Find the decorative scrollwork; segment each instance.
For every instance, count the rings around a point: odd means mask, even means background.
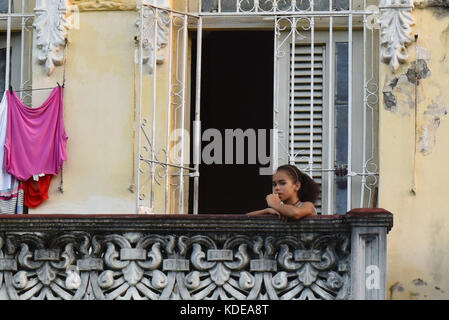
[[[8,289],[8,293],[11,299],[29,300],[27,299],[69,300],[73,299],[82,282],[76,264],[77,256],[87,255],[86,246],[87,237],[85,234],[76,233],[68,235],[62,235],[51,240],[47,237],[43,237],[37,234],[12,234],[7,237],[7,256],[9,260],[17,263],[15,268],[9,268],[5,275],[5,282],[12,284]]]
[[[106,268],[99,276],[99,282],[105,298],[109,300],[118,299],[118,300],[129,299],[157,299],[161,292],[168,284],[168,280],[166,276],[157,269],[161,266],[162,260],[162,255],[161,251],[166,242],[164,238],[156,236],[143,236],[138,233],[130,233],[122,235],[110,235],[98,240],[101,246],[107,248],[104,257]]]
[[[347,274],[349,267],[347,259],[347,250],[346,248],[348,241],[346,237],[342,235],[335,236],[326,235],[319,236],[310,241],[298,240],[287,238],[280,241],[280,252],[278,256],[278,262],[284,270],[276,274],[272,279],[271,285],[277,296],[281,299],[342,299],[348,296],[347,289],[349,285],[349,278]]]
[[[263,12],[296,12],[311,11],[311,1],[307,0],[236,0],[203,0],[201,12],[235,12],[240,13]]]
[[[189,236],[159,235],[136,232],[91,235],[87,233],[75,232],[67,234],[12,233],[0,238],[0,299],[63,299],[67,300],[88,299],[126,300],[131,299],[183,299],[187,300],[212,299],[348,299],[349,281],[349,234],[306,234],[300,237],[286,236],[281,237],[234,235],[226,237],[199,235]]]
[[[142,40],[142,62],[148,65],[149,73],[153,74],[153,65],[154,57],[156,60],[156,64],[162,64],[165,60],[165,54],[161,51],[168,43],[168,32],[171,21],[170,14],[166,11],[143,5],[138,9],[143,11],[142,39],[140,39],[140,27],[141,23],[140,19],[135,23],[139,30],[136,38],[138,41]],[[168,8],[169,7],[164,0],[163,6]]]

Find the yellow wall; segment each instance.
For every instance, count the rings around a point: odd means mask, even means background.
[[[380,112],[380,169],[379,206],[387,209],[394,214],[394,225],[388,237],[388,299],[433,299],[449,297],[449,218],[449,209],[447,191],[447,184],[449,180],[449,120],[447,114],[449,110],[449,92],[448,88],[449,66],[449,10],[444,8],[413,9],[414,21],[413,34],[418,34],[418,41],[408,47],[409,59],[407,64],[402,65],[394,75],[386,64],[381,63],[380,86],[380,96],[385,92],[390,92],[397,98],[396,106],[386,107],[384,99]],[[417,89],[417,148],[416,165],[414,165],[415,131],[415,87],[406,76],[418,56],[421,60],[420,69],[425,77],[420,80]],[[396,86],[389,85],[394,78],[398,79]],[[417,193],[410,191],[415,184]],[[425,64],[431,72],[425,72]]]
[[[69,30],[69,42],[66,66],[66,87],[64,91],[64,118],[66,131],[69,138],[67,146],[68,159],[64,166],[63,178],[64,182],[64,194],[56,190],[59,185],[59,177],[53,179],[48,201],[30,213],[131,213],[135,211],[134,196],[128,189],[132,182],[133,170],[133,130],[134,108],[133,103],[134,81],[134,41],[136,12],[130,11],[123,12],[112,11],[110,12],[81,12],[80,29]],[[57,80],[62,82],[63,67],[57,67],[53,75],[47,77],[42,66],[33,65],[33,87],[55,86]],[[35,92],[33,104],[37,107],[47,93]]]

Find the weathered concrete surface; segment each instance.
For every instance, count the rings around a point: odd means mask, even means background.
[[[415,0],[414,3],[415,8],[421,8],[419,9],[433,7],[438,7],[449,8],[449,1],[447,0]]]

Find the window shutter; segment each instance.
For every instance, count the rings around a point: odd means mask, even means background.
[[[313,110],[313,134],[311,139],[311,77],[312,71],[311,64],[312,58],[310,45],[296,45],[294,57],[294,121],[294,143],[295,165],[302,170],[312,176],[315,181],[321,185],[322,181],[322,171],[308,171],[309,166],[310,148],[311,140],[313,140],[313,168],[322,168],[323,162],[323,107],[324,45],[314,45],[314,69]],[[318,212],[321,212],[321,198],[315,204]]]

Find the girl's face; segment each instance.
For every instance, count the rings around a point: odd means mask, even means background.
[[[287,172],[283,170],[279,170],[273,175],[272,182],[273,180],[274,193],[278,194],[280,200],[285,203],[289,202],[290,203],[294,203],[298,201],[298,191],[300,188],[300,183],[299,181],[295,183],[292,177]]]

